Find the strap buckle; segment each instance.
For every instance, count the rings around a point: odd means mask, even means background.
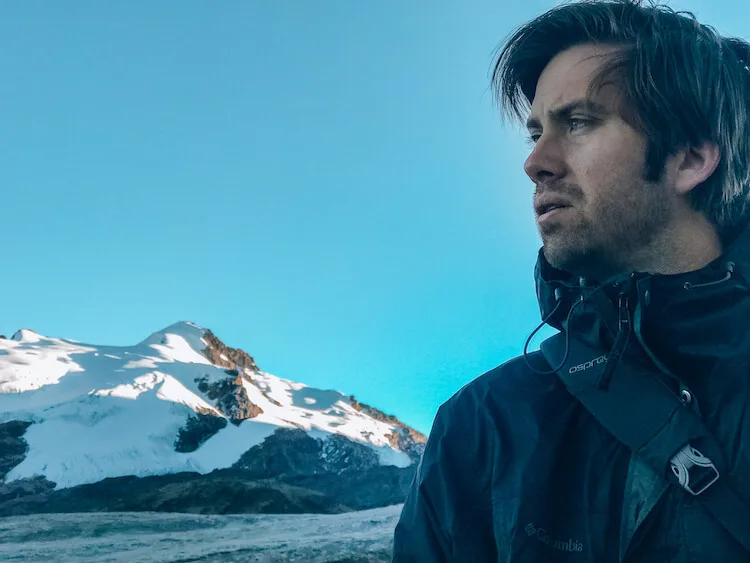
[[[712,460],[687,443],[670,461],[671,468],[679,483],[685,490],[694,496],[698,496],[704,492],[714,483],[718,480],[720,475]]]

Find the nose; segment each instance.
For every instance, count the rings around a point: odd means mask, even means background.
[[[542,135],[535,144],[532,152],[526,160],[524,164],[524,170],[534,183],[543,182],[548,182],[552,179],[556,179],[564,176],[564,160],[560,148],[549,135]]]

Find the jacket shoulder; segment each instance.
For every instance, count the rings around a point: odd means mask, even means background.
[[[453,561],[450,554],[461,550],[461,546],[474,550],[492,545],[491,506],[496,499],[517,497],[520,484],[529,479],[527,473],[533,453],[538,450],[543,427],[555,416],[556,405],[569,405],[572,399],[556,375],[540,375],[530,369],[522,356],[510,360],[478,377],[461,388],[439,408],[396,529],[394,539],[394,561]],[[529,363],[541,371],[547,369],[541,354],[529,354]],[[488,552],[481,555],[480,560],[494,560],[497,554]]]
[[[522,356],[515,357],[481,375],[465,385],[441,406],[454,415],[462,411],[486,407],[490,409],[499,407],[503,411],[530,407],[541,408],[551,400],[571,398],[562,382],[556,374],[542,374],[534,372],[529,365],[542,372],[549,371],[550,368],[539,351],[528,354],[527,360]]]
[[[574,400],[556,374],[541,375],[531,370],[522,356],[512,359],[478,377],[464,386],[440,407],[434,421],[423,459],[424,465],[454,465],[454,477],[471,483],[487,485],[501,477],[509,484],[520,477],[530,457],[549,433],[545,430],[551,420],[564,421]],[[539,352],[529,354],[529,363],[540,371],[549,370]],[[486,489],[473,492],[481,498],[488,498]]]

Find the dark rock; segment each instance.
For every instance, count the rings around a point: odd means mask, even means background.
[[[4,480],[7,474],[24,459],[28,448],[27,442],[22,437],[32,422],[15,420],[6,423],[0,424],[0,480]]]
[[[260,372],[253,358],[245,352],[241,350],[228,347],[209,330],[204,333],[203,338],[207,343],[207,347],[202,351],[204,356],[214,365],[230,369],[237,369],[242,370],[247,369],[253,372]],[[228,359],[224,361],[222,355]]]
[[[321,473],[326,471],[322,457],[322,442],[311,437],[303,429],[293,428],[280,428],[261,443],[253,447],[242,455],[232,468],[238,470],[253,478],[262,478],[281,477],[287,475],[304,475]]]
[[[416,465],[413,464],[405,468],[401,468],[393,466],[378,466],[362,471],[350,472],[344,477],[329,473],[316,475],[304,475],[290,476],[283,478],[284,482],[306,489],[316,490],[344,505],[348,506],[355,510],[363,510],[403,503],[405,500],[416,473]]]
[[[402,424],[397,426],[395,431],[387,435],[390,444],[394,449],[398,449],[407,454],[413,463],[418,463],[422,456],[426,445],[426,436],[409,427]]]
[[[338,434],[332,434],[324,440],[311,438],[303,429],[293,428],[280,428],[262,442],[244,453],[232,468],[254,478],[285,478],[289,476],[300,476],[330,474],[337,476],[360,472],[379,466],[379,456],[369,445],[355,441]]]
[[[179,433],[174,445],[175,451],[183,453],[193,452],[203,443],[211,437],[227,426],[227,419],[211,414],[195,413],[197,414],[189,416],[185,426],[179,429]]]
[[[278,514],[301,513],[336,513],[350,511],[348,507],[342,506],[318,491],[308,490],[272,480],[268,481],[253,481],[237,476],[220,474],[206,479],[196,479],[186,483],[174,484],[163,487],[157,501],[151,504],[151,510],[174,512],[209,513],[229,514],[234,513],[269,513]]]
[[[0,503],[11,500],[17,500],[23,497],[32,497],[38,495],[42,495],[55,489],[56,484],[40,476],[36,477],[19,479],[9,483],[0,485]]]
[[[375,451],[369,446],[359,442],[354,441],[344,436],[337,434],[333,434],[323,442],[324,466],[326,472],[338,474],[361,471],[379,465],[379,457]]]
[[[245,472],[236,470],[218,470],[206,475],[183,473],[139,478],[132,476],[106,479],[96,483],[54,491],[55,484],[40,478],[14,482],[0,488],[0,517],[7,516],[43,513],[118,511],[149,511],[209,514],[276,514],[317,513],[330,514],[361,510],[403,503],[416,470],[414,465],[404,468],[380,466],[363,471],[349,473],[346,478],[330,473],[314,475],[288,475],[282,479],[251,479]]]
[[[408,426],[402,422],[394,415],[388,415],[377,409],[366,404],[358,402],[354,396],[350,395],[349,399],[351,404],[354,409],[379,421],[396,426],[398,429],[389,435],[389,442],[392,447],[406,453],[414,463],[418,463],[423,453],[428,438],[423,434]]]
[[[226,368],[225,372],[232,377],[240,376],[247,381],[254,384],[252,373],[259,373],[259,370],[253,358],[243,350],[231,348],[227,346],[209,330],[204,333],[203,338],[207,343],[207,347],[202,350],[203,355],[215,366]],[[265,390],[258,388],[266,399],[276,406],[283,406],[278,401],[270,397]],[[202,389],[200,390],[205,393],[206,391]]]
[[[207,475],[184,473],[147,477],[125,477],[106,479],[96,483],[58,490],[47,490],[39,494],[0,502],[0,516],[47,513],[116,511],[147,511],[216,514],[261,513],[270,514],[307,513],[324,513],[329,514],[352,511],[350,507],[344,506],[319,491],[305,489],[275,480],[252,480],[238,473],[229,471],[216,471]]]
[[[210,400],[215,401],[215,405],[220,412],[230,419],[233,424],[238,425],[244,420],[256,417],[263,412],[262,408],[251,401],[243,384],[243,376],[239,375],[235,377],[230,377],[209,383],[207,375],[195,380],[200,391],[206,394]]]

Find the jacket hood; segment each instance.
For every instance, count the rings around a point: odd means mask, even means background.
[[[543,322],[591,345],[611,351],[623,326],[634,333],[641,345],[641,351],[631,345],[625,355],[647,356],[663,371],[671,375],[687,365],[692,369],[710,369],[717,359],[727,358],[741,349],[750,349],[750,331],[745,328],[750,317],[750,286],[746,280],[750,277],[750,226],[747,226],[717,259],[699,270],[675,275],[665,275],[634,272],[613,278],[602,285],[586,285],[578,278],[551,266],[540,248],[535,269],[536,292]]]

